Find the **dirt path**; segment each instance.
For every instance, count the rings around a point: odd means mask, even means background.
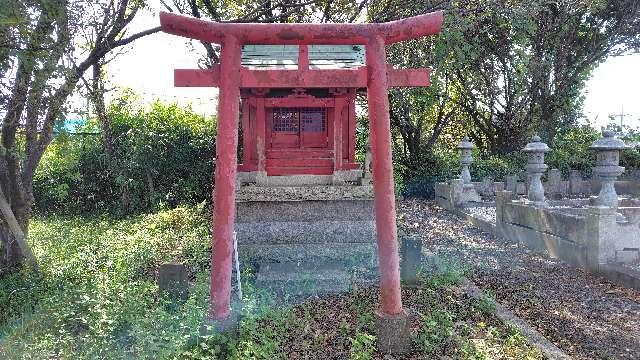
[[[549,258],[546,254],[535,253],[521,246],[510,243],[483,232],[430,202],[414,200],[407,200],[398,203],[399,227],[411,234],[421,235],[423,242],[423,251],[454,261],[459,260],[472,268],[471,279],[486,292],[494,295],[496,300],[527,321],[546,337],[576,359],[640,359],[640,292],[618,286],[602,278],[572,268],[557,260]]]

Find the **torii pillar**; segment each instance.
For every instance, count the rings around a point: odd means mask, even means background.
[[[233,228],[235,219],[235,184],[237,164],[236,152],[238,140],[239,93],[240,87],[332,87],[367,88],[371,137],[374,197],[380,277],[381,307],[376,312],[379,349],[384,352],[398,353],[408,350],[411,344],[407,315],[402,307],[398,249],[388,93],[388,86],[427,86],[429,82],[429,69],[396,70],[386,64],[385,45],[438,33],[443,23],[443,12],[437,12],[386,23],[360,24],[271,24],[217,23],[164,12],[160,16],[162,30],[168,33],[222,45],[220,65],[208,70],[175,70],[175,82],[177,86],[219,86],[218,125],[216,139],[217,164],[215,173],[214,230],[212,242],[211,304],[208,317],[223,322],[230,317]],[[309,70],[303,66],[296,70],[250,70],[242,67],[240,61],[242,44],[305,45],[317,44],[330,45],[366,45],[366,66],[358,69],[326,70]]]

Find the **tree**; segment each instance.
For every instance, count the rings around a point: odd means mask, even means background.
[[[451,98],[457,95],[456,85],[450,66],[451,57],[446,48],[447,44],[442,36],[419,39],[393,44],[387,48],[387,59],[389,63],[400,68],[412,68],[433,67],[430,86],[426,88],[398,88],[389,90],[390,114],[394,147],[394,160],[401,169],[403,178],[410,179],[417,175],[427,164],[431,163],[434,148],[443,133],[454,124],[458,111]],[[409,3],[398,1],[374,1],[368,9],[369,20],[373,22],[386,22],[443,9],[443,2],[421,1]]]
[[[640,51],[640,0],[577,0],[555,1],[551,0],[517,1],[477,0],[461,2],[447,0],[441,1],[420,0],[409,2],[394,0],[377,0],[369,8],[369,17],[375,21],[385,21],[441,9],[446,11],[445,24],[435,44],[426,42],[390,49],[390,60],[412,57],[416,52],[427,58],[433,52],[434,86],[440,82],[448,86],[440,88],[439,99],[446,99],[447,107],[457,109],[449,129],[462,125],[485,154],[508,154],[520,149],[534,132],[539,132],[551,145],[558,130],[573,126],[580,117],[585,83],[594,67],[609,57]],[[394,122],[394,129],[402,135],[402,148],[413,148],[416,137],[403,135],[408,127],[412,133],[431,133],[428,129],[438,122],[436,115],[441,113],[427,106],[422,110],[412,107],[403,92],[391,91],[390,101],[404,107],[399,115],[406,119]],[[407,118],[420,119],[421,115],[409,115],[412,111],[424,114],[429,119],[409,122]],[[443,108],[442,103],[432,102],[430,106]],[[433,140],[425,136],[422,141],[428,144]],[[447,54],[438,55],[439,50]]]
[[[638,51],[640,40],[640,2],[636,0],[607,0],[558,1],[540,0],[524,2],[484,2],[481,7],[477,2],[466,2],[455,12],[467,14],[457,20],[451,30],[458,41],[450,43],[458,59],[457,79],[461,82],[465,95],[458,102],[468,117],[468,122],[473,128],[474,140],[488,152],[495,154],[508,154],[521,148],[533,132],[538,132],[551,145],[558,131],[575,125],[581,114],[585,83],[594,68],[608,57]]]
[[[113,49],[127,45],[140,38],[159,31],[159,27],[127,35],[126,28],[145,5],[142,1],[119,0],[88,1],[84,0],[36,0],[30,1],[6,1],[1,5],[0,34],[5,35],[0,52],[0,69],[11,76],[4,77],[0,88],[2,101],[6,110],[2,116],[2,127],[0,137],[0,208],[3,220],[0,224],[0,274],[3,269],[21,264],[24,256],[33,266],[36,262],[26,242],[29,220],[33,204],[33,177],[39,162],[53,137],[54,126],[62,117],[67,100],[86,71],[98,63]]]

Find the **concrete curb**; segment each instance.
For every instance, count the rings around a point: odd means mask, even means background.
[[[503,323],[515,326],[519,331],[528,341],[531,345],[539,349],[547,359],[565,359],[570,360],[572,358],[541,334],[524,320],[518,317],[509,310],[495,301],[495,314]],[[475,299],[484,297],[484,292],[472,282],[465,278],[461,284],[464,291],[471,297]]]

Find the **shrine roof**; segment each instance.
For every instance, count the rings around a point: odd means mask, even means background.
[[[365,50],[363,45],[309,45],[309,67],[312,69],[343,69],[363,66],[365,61]],[[242,49],[242,65],[255,69],[265,68],[278,69],[296,69],[298,61],[298,45],[244,45]]]

